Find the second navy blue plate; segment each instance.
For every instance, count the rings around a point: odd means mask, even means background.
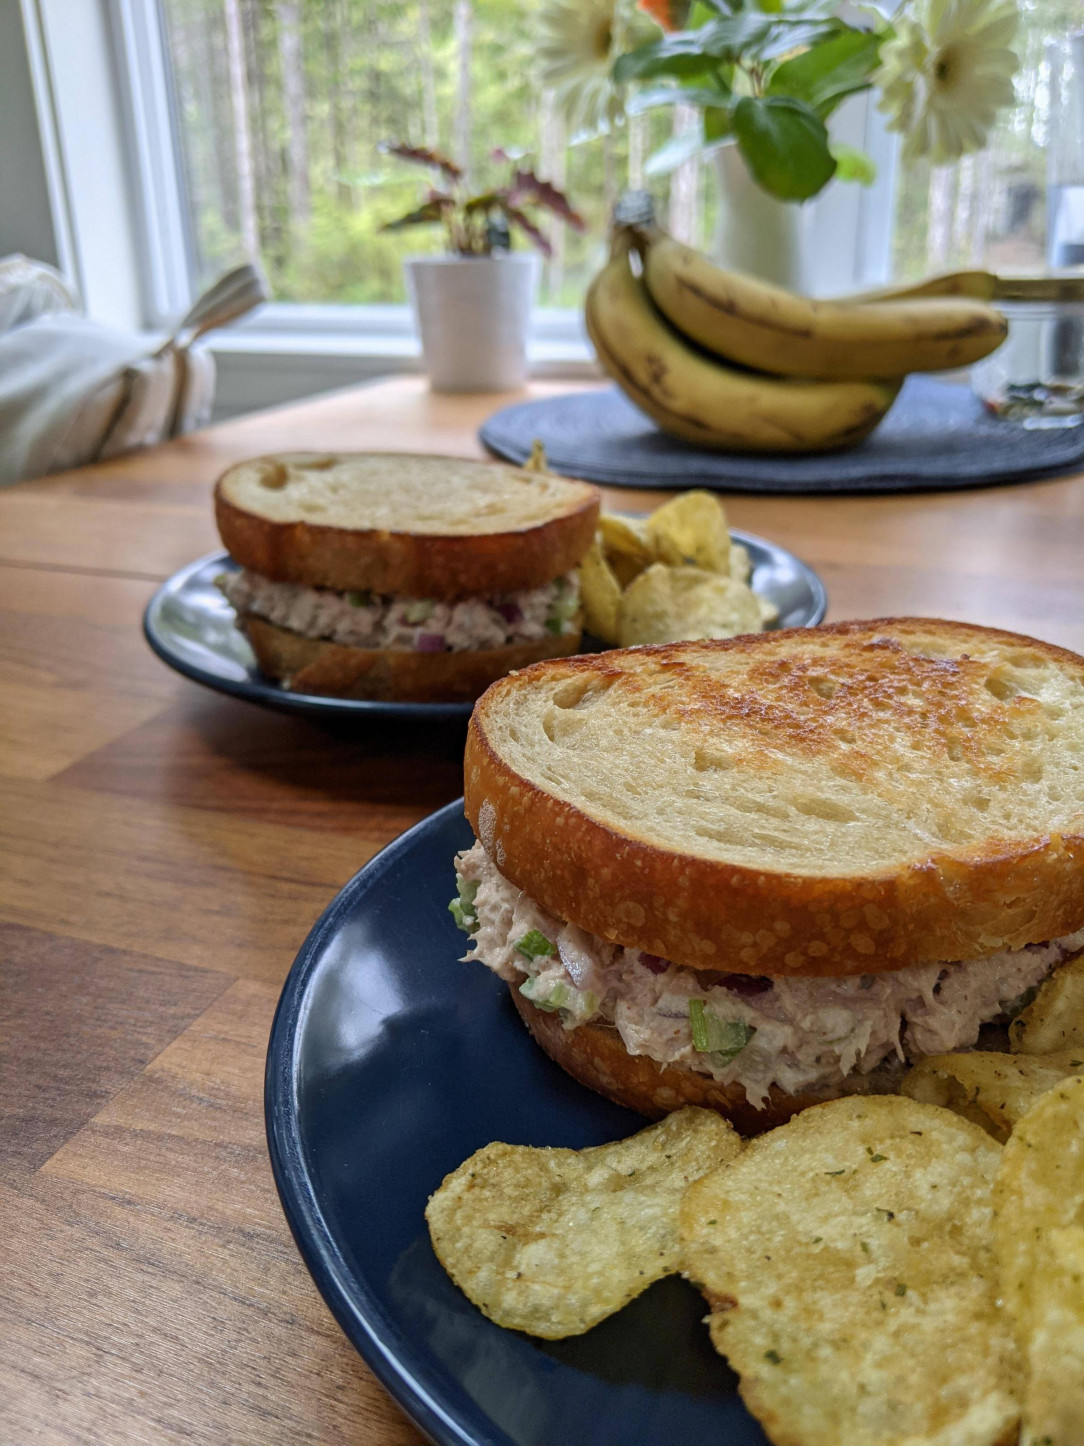
[[[226,552],[218,552],[188,564],[161,585],[146,608],[143,626],[148,643],[161,660],[185,676],[212,689],[268,707],[327,720],[392,719],[402,721],[468,720],[473,704],[469,702],[404,702],[338,698],[289,691],[261,672],[247,640],[235,624],[235,612],[215,584],[216,576],[238,567]],[[779,627],[813,626],[823,620],[828,601],[818,574],[785,549],[756,536],[733,530],[731,536],[747,548],[752,566],[751,585],[754,591],[774,603],[779,611]]]
[[[767,1439],[739,1401],[734,1376],[709,1343],[702,1297],[678,1277],[662,1280],[622,1311],[581,1337],[550,1343],[498,1328],[454,1287],[432,1253],[424,1220],[426,1201],[448,1172],[489,1141],[581,1148],[626,1136],[646,1122],[577,1085],[536,1047],[515,1013],[506,986],[481,965],[459,963],[466,944],[446,909],[455,887],[452,857],[474,839],[458,801],[426,819],[368,863],[335,898],[310,933],[284,986],[268,1048],[265,1108],[270,1153],[279,1195],[299,1249],[330,1309],[373,1371],[429,1438],[443,1446],[663,1446],[694,1440],[701,1446],[768,1446]]]

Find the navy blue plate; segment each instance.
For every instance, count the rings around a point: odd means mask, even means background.
[[[170,667],[204,686],[271,708],[328,719],[467,720],[473,708],[471,702],[423,703],[345,699],[290,692],[260,672],[247,640],[235,625],[235,612],[215,585],[215,577],[238,568],[226,552],[218,552],[189,564],[166,581],[149,601],[143,620],[144,633],[153,651]],[[824,588],[816,573],[787,550],[750,534],[732,529],[732,537],[748,549],[752,565],[751,586],[779,608],[779,627],[812,626],[823,620],[828,602]]]
[[[143,621],[144,634],[153,651],[167,665],[196,682],[212,689],[268,707],[324,719],[457,719],[467,721],[474,705],[470,702],[420,703],[335,698],[289,691],[261,672],[247,640],[235,625],[235,612],[215,585],[215,578],[225,571],[237,571],[237,566],[226,552],[217,552],[187,565],[162,584],[148,604]]]
[[[430,816],[375,857],[333,900],[306,940],[286,982],[270,1036],[264,1108],[272,1166],[284,1210],[303,1258],[340,1325],[382,1382],[430,1439],[444,1446],[664,1446],[695,1439],[702,1446],[768,1446],[766,1438],[736,1396],[734,1376],[710,1347],[700,1295],[677,1277],[661,1281],[630,1306],[582,1337],[547,1343],[493,1325],[450,1283],[431,1250],[423,1214],[427,1199],[446,1174],[488,1141],[581,1147],[626,1136],[645,1121],[577,1085],[535,1046],[514,1011],[506,986],[479,964],[459,964],[465,945],[446,908],[454,889],[453,855],[474,839],[459,801]]]

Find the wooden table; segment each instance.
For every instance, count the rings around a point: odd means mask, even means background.
[[[265,1042],[280,986],[304,934],[336,890],[384,843],[460,791],[457,742],[408,735],[335,733],[201,690],[161,666],[140,637],[140,614],[159,580],[216,545],[208,488],[227,463],[262,450],[359,448],[479,453],[474,430],[499,399],[432,397],[415,379],[388,382],[238,421],[153,451],[0,492],[0,1209],[0,1442],[410,1443],[421,1439],[369,1375],[323,1306],[292,1245],[272,1186],[260,1110]],[[873,499],[732,499],[731,522],[789,546],[819,570],[829,590],[832,617],[933,613],[1019,629],[1084,651],[1084,478],[953,494]],[[640,507],[653,499],[632,491],[609,499]]]

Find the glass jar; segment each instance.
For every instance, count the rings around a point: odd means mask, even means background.
[[[972,387],[990,413],[1030,428],[1072,427],[1084,423],[1084,303],[1044,302],[998,303],[1009,323],[1008,337],[999,349],[972,367]]]

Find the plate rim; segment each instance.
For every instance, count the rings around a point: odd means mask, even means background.
[[[155,589],[142,614],[142,632],[150,648],[163,663],[177,673],[206,688],[253,704],[295,714],[329,717],[388,718],[428,720],[467,720],[474,706],[472,702],[414,702],[387,700],[347,699],[304,693],[295,693],[260,682],[232,680],[207,671],[172,650],[159,632],[159,618],[166,600],[184,587],[191,577],[209,564],[220,564],[232,560],[226,550],[220,549],[202,556],[176,570]],[[829,599],[824,582],[814,568],[784,546],[745,529],[729,528],[731,538],[740,544],[765,550],[777,558],[786,557],[806,583],[813,599],[810,620],[796,626],[815,627],[825,619]],[[623,515],[647,515],[628,511]]]
[[[403,718],[426,720],[466,720],[473,708],[473,702],[436,702],[428,703],[390,700],[348,699],[305,693],[294,693],[265,683],[227,679],[201,668],[172,650],[156,630],[160,613],[167,598],[177,591],[197,572],[209,564],[233,560],[225,549],[217,549],[181,567],[159,585],[145,607],[142,617],[143,635],[151,649],[164,664],[188,679],[209,689],[255,704],[291,713],[336,717]]]
[[[454,1416],[418,1377],[433,1374],[434,1367],[386,1316],[378,1292],[349,1268],[322,1214],[305,1161],[297,1104],[298,1050],[306,1009],[307,986],[316,967],[324,940],[352,910],[359,892],[371,889],[420,833],[440,829],[455,816],[464,816],[462,795],[418,821],[372,856],[331,899],[305,938],[283,983],[268,1039],[264,1081],[264,1120],[266,1141],[277,1195],[296,1247],[320,1295],[349,1340],[380,1383],[414,1423],[436,1446],[515,1446],[447,1371],[441,1390],[456,1399]],[[371,1318],[379,1320],[382,1336]],[[354,1302],[357,1295],[366,1313]]]

